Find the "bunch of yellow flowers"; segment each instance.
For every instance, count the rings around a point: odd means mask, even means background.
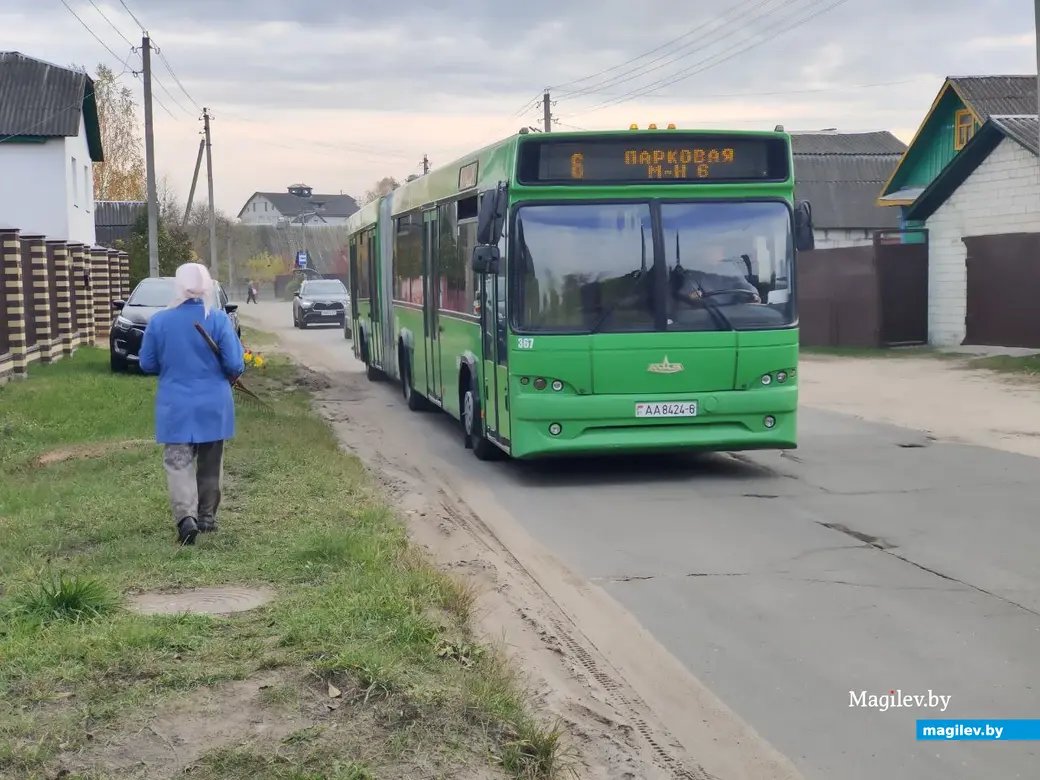
[[[262,353],[252,351],[250,348],[246,347],[244,353],[244,362],[247,367],[262,368],[265,363]]]

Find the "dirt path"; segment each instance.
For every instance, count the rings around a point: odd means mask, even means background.
[[[474,583],[480,593],[477,630],[492,639],[504,640],[521,663],[542,709],[563,719],[585,766],[578,776],[585,780],[646,780],[682,778],[703,780],[802,780],[792,763],[765,742],[698,681],[604,591],[568,570],[526,532],[480,483],[437,461],[408,427],[410,416],[394,386],[368,383],[361,365],[347,354],[348,343],[315,333],[300,333],[281,325],[282,316],[257,325],[277,331],[295,360],[318,373],[313,380],[320,411],[331,421],[344,444],[364,460],[408,519],[413,540],[427,548],[438,562]]]
[[[966,369],[964,361],[953,359],[917,358],[849,358],[803,355],[800,370],[800,402],[806,405],[854,415],[866,420],[887,423],[926,432],[938,439],[990,447],[1040,458],[1040,385],[987,370]]]

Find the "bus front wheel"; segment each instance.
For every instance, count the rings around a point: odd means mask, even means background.
[[[472,449],[478,460],[487,461],[495,458],[495,446],[484,436],[480,413],[480,398],[474,378],[470,376],[468,387],[463,394],[461,415],[464,433],[464,442],[467,449]]]

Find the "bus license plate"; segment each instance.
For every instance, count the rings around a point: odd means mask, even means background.
[[[692,400],[687,402],[665,402],[637,403],[635,407],[635,416],[639,418],[682,417],[692,417],[697,416],[697,402]]]

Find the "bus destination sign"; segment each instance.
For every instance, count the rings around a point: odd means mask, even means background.
[[[585,141],[562,141],[542,140],[523,143],[520,162],[520,180],[525,183],[556,184],[590,184],[660,182],[710,183],[715,182],[784,181],[787,177],[786,143],[781,139],[748,137],[664,139],[657,138],[589,140]]]

